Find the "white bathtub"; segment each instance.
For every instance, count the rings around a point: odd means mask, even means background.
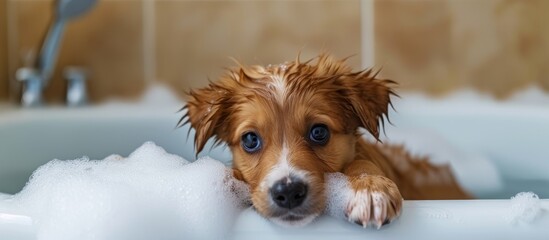
[[[549,108],[545,106],[510,104],[500,105],[492,103],[470,105],[466,102],[449,102],[435,103],[416,99],[396,104],[398,114],[392,114],[391,119],[396,126],[406,128],[433,129],[459,148],[468,151],[482,154],[493,160],[503,180],[503,187],[500,191],[487,193],[474,193],[480,197],[500,200],[439,201],[405,201],[403,216],[397,221],[379,230],[363,229],[341,220],[325,217],[302,229],[287,229],[274,226],[249,209],[242,213],[235,223],[234,230],[229,238],[242,239],[331,239],[335,238],[354,239],[372,238],[379,239],[515,239],[523,238],[534,239],[549,239],[549,200],[541,200],[544,210],[532,224],[511,225],[505,217],[510,205],[509,197],[520,191],[534,191],[543,198],[549,198],[549,136]],[[169,104],[158,107],[152,105],[134,106],[126,104],[112,104],[107,106],[76,109],[56,108],[22,109],[6,106],[0,108],[0,191],[12,195],[20,190],[34,169],[52,159],[73,159],[86,155],[93,159],[101,159],[113,153],[126,155],[146,141],[153,141],[170,152],[178,154],[187,159],[194,159],[192,140],[186,137],[188,127],[173,129],[180,115],[175,113],[181,105]],[[0,239],[35,239],[32,219],[4,201],[0,201]],[[212,157],[230,163],[230,153],[220,146],[209,153]]]

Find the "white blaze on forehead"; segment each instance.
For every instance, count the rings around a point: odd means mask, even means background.
[[[289,161],[289,149],[286,143],[284,143],[281,153],[277,162],[270,171],[267,175],[265,179],[262,181],[261,186],[264,190],[270,189],[274,184],[276,182],[285,178],[291,181],[291,177],[299,179],[304,182],[308,184],[308,178],[307,180],[308,173],[307,171],[299,169],[292,165]]]
[[[287,90],[286,81],[283,75],[279,74],[275,74],[271,76],[272,83],[271,81],[268,85],[268,87],[273,91],[273,95],[278,103],[282,105],[286,96]]]

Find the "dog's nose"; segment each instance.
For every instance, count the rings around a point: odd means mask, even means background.
[[[307,185],[300,181],[288,181],[287,179],[283,179],[276,182],[272,187],[270,191],[271,196],[274,202],[280,207],[291,209],[297,207],[303,203],[307,195]]]

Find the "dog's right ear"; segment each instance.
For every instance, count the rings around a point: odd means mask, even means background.
[[[349,105],[353,113],[358,120],[360,126],[366,129],[376,140],[380,141],[379,138],[380,126],[382,129],[384,122],[384,118],[387,118],[389,111],[389,106],[392,106],[391,99],[391,95],[398,96],[390,86],[396,84],[394,81],[386,79],[380,79],[376,78],[378,72],[374,74],[371,69],[358,72],[344,76],[341,80],[346,90],[346,97]]]
[[[216,83],[210,83],[207,87],[189,92],[189,98],[182,110],[186,112],[179,122],[178,126],[184,125],[189,122],[195,130],[195,137],[194,142],[197,156],[202,151],[208,139],[215,137],[219,139],[219,133],[225,132],[223,130],[226,124],[224,121],[226,115],[227,105],[227,89]]]

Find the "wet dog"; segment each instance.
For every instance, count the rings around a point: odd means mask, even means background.
[[[195,142],[197,152],[202,151],[207,140],[213,137],[218,141],[227,143],[233,154],[234,176],[250,185],[253,207],[265,217],[280,224],[298,226],[307,224],[323,212],[325,206],[324,173],[340,172],[346,175],[352,190],[351,197],[345,213],[349,220],[364,226],[373,225],[379,227],[397,218],[401,212],[403,199],[439,199],[468,198],[467,194],[460,188],[447,167],[430,165],[425,159],[417,159],[409,155],[402,147],[380,144],[379,133],[391,103],[393,81],[379,78],[372,70],[353,71],[343,60],[338,60],[327,54],[322,54],[311,61],[303,62],[298,59],[278,65],[260,66],[239,66],[228,70],[226,74],[205,88],[190,91],[185,114],[181,120],[183,124],[189,122],[196,131]],[[366,129],[378,142],[365,141],[359,132],[360,128]]]

